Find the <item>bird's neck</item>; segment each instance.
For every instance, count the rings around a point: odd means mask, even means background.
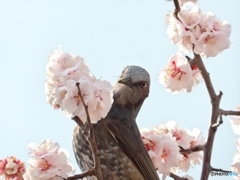
[[[114,88],[113,95],[114,102],[118,103],[125,107],[133,107],[138,108],[138,106],[142,107],[141,106],[145,98],[143,100],[141,97],[141,93],[136,89],[134,90],[124,85],[118,83]]]
[[[136,119],[137,116],[140,110],[144,100],[139,102],[136,104],[132,104],[128,102],[129,103],[122,103],[122,101],[119,101],[119,99],[115,97],[114,100],[113,106],[119,110],[121,114],[122,112],[123,116],[125,114],[129,114],[127,115],[132,117],[132,119]]]

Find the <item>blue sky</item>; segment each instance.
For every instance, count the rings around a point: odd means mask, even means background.
[[[152,127],[171,120],[177,121],[180,127],[190,129],[198,127],[206,138],[207,134],[211,109],[210,102],[204,83],[199,84],[191,93],[184,93],[173,95],[167,92],[158,82],[157,78],[160,71],[167,63],[170,56],[177,52],[177,47],[170,43],[166,34],[165,14],[174,9],[173,3],[162,0],[153,0],[149,1],[137,0],[128,1],[124,0],[119,1],[101,0],[97,1],[71,0],[44,0],[38,1],[30,0],[20,1],[14,0],[6,1],[0,0],[0,62],[1,66],[0,75],[1,88],[0,99],[0,158],[13,155],[25,161],[29,160],[27,144],[31,142],[39,143],[48,138],[69,150],[72,161],[79,173],[72,151],[71,141],[75,124],[72,120],[65,117],[60,111],[56,111],[46,102],[44,91],[45,69],[49,52],[61,43],[63,52],[70,52],[76,55],[81,55],[89,65],[91,71],[98,77],[114,83],[124,67],[128,65],[138,65],[143,67],[151,74],[151,87],[150,94],[143,106],[137,120],[139,127]],[[203,12],[211,11],[221,19],[228,20],[232,26],[231,42],[233,46],[216,57],[203,60],[210,74],[216,91],[222,91],[223,95],[220,108],[234,110],[240,103],[240,84],[238,80],[240,73],[239,69],[240,29],[239,19],[240,15],[239,7],[240,3],[238,0],[221,1],[215,0],[201,0],[199,5]],[[227,117],[219,128],[215,138],[212,162],[213,167],[229,170],[234,155],[237,151],[235,143],[237,137],[232,131]],[[189,175],[199,180],[200,166],[189,171]],[[230,177],[210,177],[211,179],[233,179]]]

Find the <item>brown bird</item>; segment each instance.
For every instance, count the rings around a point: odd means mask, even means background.
[[[145,99],[149,94],[150,76],[146,70],[138,66],[127,66],[122,72],[121,76],[114,87],[113,96],[114,101],[108,115],[97,123],[92,125],[96,136],[97,146],[100,156],[101,168],[104,180],[158,180],[160,179],[148,154],[144,145],[136,122],[136,118],[141,107]],[[82,171],[87,171],[93,167],[93,163],[92,154],[89,143],[83,133],[82,129],[78,126],[74,129],[73,144],[73,148],[78,165]],[[88,180],[96,180],[96,176],[88,177]]]

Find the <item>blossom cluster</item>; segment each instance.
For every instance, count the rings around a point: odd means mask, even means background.
[[[228,120],[231,122],[231,126],[234,133],[238,135],[240,135],[240,117],[238,116],[234,117],[233,117]]]
[[[26,170],[25,169],[24,163],[20,160],[13,156],[3,159],[0,159],[0,177],[2,177],[6,180],[12,180],[16,179],[19,180],[23,180],[23,174],[24,174]]]
[[[231,31],[231,26],[228,22],[224,20],[219,20],[212,12],[202,13],[196,4],[191,7],[193,8],[182,8],[178,14],[177,19],[173,13],[172,13],[167,16],[167,23],[169,26],[167,31],[170,41],[178,46],[179,50],[183,51],[187,53],[193,52],[207,58],[208,57],[213,57],[219,54],[225,49],[229,48],[231,44],[229,38]]]
[[[88,110],[90,117],[92,123],[95,123],[102,118],[106,116],[111,107],[112,101],[112,87],[110,83],[106,81],[96,79],[90,72],[88,67],[84,61],[82,57],[73,55],[68,53],[63,53],[59,47],[59,50],[54,50],[50,53],[48,62],[46,70],[47,70],[46,74],[47,78],[45,85],[45,92],[47,100],[56,110],[61,108],[64,114],[72,117],[77,116],[84,122],[86,122],[86,113],[84,108],[83,103],[79,95],[78,87],[76,85],[77,81],[79,83],[81,93],[83,97],[84,103],[88,106]]]
[[[238,173],[238,176],[234,176],[234,179],[239,180],[240,180],[240,138],[238,138],[237,142],[237,146],[238,152],[234,155],[233,160],[231,167],[231,170],[234,172]]]
[[[28,154],[33,158],[28,161],[29,167],[26,172],[23,176],[25,180],[62,180],[63,178],[67,179],[68,175],[73,175],[74,171],[73,165],[69,162],[69,153],[64,149],[59,149],[59,147],[58,143],[53,143],[48,139],[46,139],[46,140],[39,144],[34,143],[30,143],[28,146],[31,152]]]
[[[202,76],[200,70],[195,66],[191,66],[185,58],[184,60],[180,51],[177,54],[170,57],[168,65],[162,69],[161,73],[159,75],[159,82],[164,85],[165,89],[169,92],[171,92],[175,94],[181,92],[190,92],[194,86],[200,82]]]
[[[168,122],[159,126],[156,126],[150,130],[146,128],[140,129],[141,134],[142,136],[143,142],[155,167],[159,173],[163,175],[162,178],[165,179],[167,175],[171,172],[179,172],[177,171],[187,172],[191,166],[201,163],[203,157],[203,153],[201,151],[197,152],[193,152],[189,154],[180,153],[180,148],[187,149],[194,147],[198,145],[202,145],[204,143],[204,139],[201,135],[201,132],[195,128],[191,131],[186,129],[181,129],[175,121],[168,121]]]
[[[236,142],[237,146],[238,152],[234,155],[232,164],[231,165],[231,169],[233,172],[237,172],[238,174],[238,176],[234,176],[234,179],[239,180],[240,180],[240,137],[239,137]],[[235,134],[240,135],[240,117],[238,116],[234,117],[233,117],[228,120],[230,120],[232,129]]]

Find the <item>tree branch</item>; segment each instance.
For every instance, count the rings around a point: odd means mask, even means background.
[[[89,135],[89,127],[88,123],[84,124],[82,120],[77,116],[70,118],[75,121],[80,128],[81,126],[81,129],[84,135],[86,136],[89,143],[90,144],[88,137]]]
[[[178,15],[179,11],[180,13],[181,7],[180,9],[179,1],[177,0],[173,0],[174,2],[175,7],[174,14],[175,18],[179,20]]]
[[[181,147],[180,153],[183,154],[190,154],[194,152],[203,151],[204,145],[199,145],[188,149],[184,149]]]
[[[67,180],[74,180],[83,179],[84,177],[91,176],[96,174],[96,172],[95,168],[93,168],[83,173],[74,175],[75,176],[68,177]]]
[[[229,173],[233,171],[230,171],[219,169],[217,169],[212,167],[212,169],[211,167],[212,171],[222,172],[226,172]]]
[[[205,82],[208,92],[212,102],[216,100],[216,98],[218,98],[216,94],[210,78],[209,74],[206,69],[200,56],[201,55],[195,54],[194,53],[194,58],[193,60],[195,65],[198,67],[202,74],[202,76]],[[221,91],[220,94],[222,94]]]
[[[175,180],[188,180],[188,178],[181,177],[176,175],[177,174],[170,173],[169,176],[170,177],[174,179]]]
[[[217,128],[221,123],[221,118],[219,122],[218,123],[219,112],[220,110],[219,109],[220,101],[222,96],[222,92],[219,93],[219,95],[216,95],[215,91],[212,84],[209,74],[206,69],[200,56],[201,55],[194,54],[194,57],[191,63],[197,66],[201,72],[201,73],[206,85],[208,93],[210,97],[212,106],[212,110],[210,124],[208,133],[208,137],[205,145],[203,149],[204,151],[203,163],[201,176],[201,180],[207,180],[210,172],[211,172],[212,169],[210,164],[211,160],[211,156],[212,152],[214,139]]]
[[[78,89],[78,94],[83,104],[87,117],[87,121],[89,128],[88,128],[89,130],[87,139],[90,145],[93,157],[94,165],[95,166],[91,169],[81,174],[75,175],[71,177],[68,177],[68,180],[74,180],[85,177],[94,175],[96,176],[98,180],[103,180],[103,176],[101,171],[101,167],[100,163],[99,154],[97,150],[96,138],[93,129],[90,119],[89,113],[88,111],[88,107],[85,103],[82,96],[80,88],[80,83],[77,82],[76,85]],[[82,121],[81,121],[79,117],[78,118],[77,116],[72,118],[82,129],[83,127],[84,133],[85,136],[86,130],[84,130],[86,128]]]
[[[240,111],[237,111],[225,110],[220,109],[220,112],[221,114],[226,116],[231,115],[240,116]]]

